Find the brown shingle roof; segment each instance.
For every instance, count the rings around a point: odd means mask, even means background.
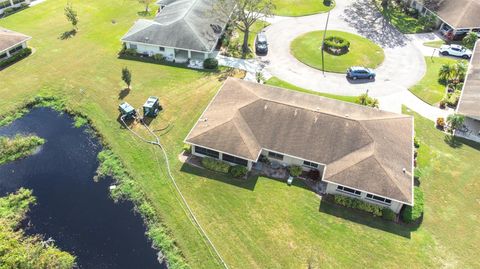
[[[480,42],[477,42],[470,64],[466,78],[457,110],[457,112],[480,120]]]
[[[397,200],[408,204],[412,204],[413,119],[409,116],[401,115],[322,97],[244,81],[229,77],[186,138],[187,143],[203,146],[255,161],[263,148],[326,165],[324,180],[348,186]]]
[[[32,38],[29,36],[2,28],[0,26],[0,51],[3,51],[30,39]]]
[[[480,27],[480,1],[478,0],[424,0],[425,6],[438,15],[442,20],[446,22],[453,27],[457,29],[462,28],[476,28]]]

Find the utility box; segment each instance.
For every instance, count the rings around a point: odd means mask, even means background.
[[[152,96],[150,96],[147,100],[143,106],[143,113],[144,117],[156,117],[158,114],[162,109],[161,105],[160,105],[158,97]]]
[[[119,105],[119,110],[122,116],[126,119],[130,119],[135,117],[136,116],[136,112],[134,108],[129,104],[126,102],[124,102]]]

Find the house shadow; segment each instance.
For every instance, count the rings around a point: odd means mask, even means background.
[[[73,30],[63,32],[59,37],[60,40],[65,40],[71,38],[75,36],[77,32],[75,29],[71,29]]]
[[[321,201],[319,208],[319,212],[324,213],[369,227],[375,229],[379,230],[400,236],[406,238],[411,239],[411,232],[417,230],[421,222],[421,220],[414,224],[409,225],[401,223],[397,223],[392,221],[382,219],[381,217],[376,217],[367,212],[361,211],[356,209],[348,208],[335,204],[324,196]]]
[[[129,88],[126,88],[122,89],[119,93],[118,98],[119,100],[123,100],[126,96],[127,97],[130,92],[130,89]]]
[[[258,180],[258,175],[251,174],[245,179],[237,179],[225,174],[215,172],[205,169],[186,163],[184,163],[181,167],[180,171],[191,174],[197,176],[206,178],[211,180],[215,180],[227,184],[237,187],[252,191],[255,189],[256,184]]]
[[[450,147],[455,148],[459,148],[463,146],[463,144],[469,142],[467,141],[461,141],[461,138],[453,136],[454,135],[445,135],[444,138],[444,142],[450,146]]]

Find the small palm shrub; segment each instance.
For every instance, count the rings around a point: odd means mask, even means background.
[[[209,58],[205,59],[203,63],[203,67],[206,69],[211,69],[211,70],[219,68],[218,67],[218,63],[217,59],[213,58]]]
[[[248,169],[244,166],[240,165],[236,165],[231,167],[229,172],[231,176],[238,178],[240,178],[246,175],[248,171]]]
[[[206,169],[211,170],[217,172],[225,173],[225,174],[229,172],[230,168],[230,165],[225,162],[211,158],[206,157],[202,159],[202,164]]]
[[[296,177],[300,176],[302,172],[303,171],[301,167],[297,165],[292,165],[288,167],[288,170],[291,176]]]

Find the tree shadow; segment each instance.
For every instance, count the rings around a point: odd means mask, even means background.
[[[123,100],[126,96],[127,97],[130,92],[130,89],[129,88],[126,88],[122,89],[119,93],[118,98],[119,100]]]
[[[448,135],[447,133],[444,138],[444,142],[448,144],[450,147],[455,148],[459,148],[463,146],[462,140],[461,142],[459,138],[458,138],[453,135]]]
[[[151,12],[150,11],[146,11],[145,10],[137,12],[137,15],[143,17],[147,17],[151,15]]]
[[[376,9],[375,5],[373,5],[371,0],[360,0],[354,2],[345,9],[342,18],[352,27],[356,29],[358,33],[379,44],[383,47],[392,48],[400,46],[406,46],[408,38],[405,36],[392,25],[389,22],[387,13],[386,18]]]
[[[60,35],[59,39],[64,40],[71,38],[75,36],[77,32],[77,30],[73,29],[69,31],[66,31]]]
[[[374,217],[369,213],[354,209],[348,208],[335,204],[331,201],[329,201],[328,196],[324,196],[321,201],[319,208],[319,212],[325,213],[330,215],[350,221],[373,228],[379,230],[400,236],[406,238],[411,238],[411,232],[418,229],[420,222],[412,225],[403,224],[394,222],[393,221],[385,220],[380,217]]]
[[[196,176],[218,181],[227,184],[252,191],[254,190],[258,179],[258,175],[250,174],[247,179],[237,179],[230,176],[226,174],[215,172],[188,164],[189,163],[184,163],[181,167],[180,171],[191,174]]]

